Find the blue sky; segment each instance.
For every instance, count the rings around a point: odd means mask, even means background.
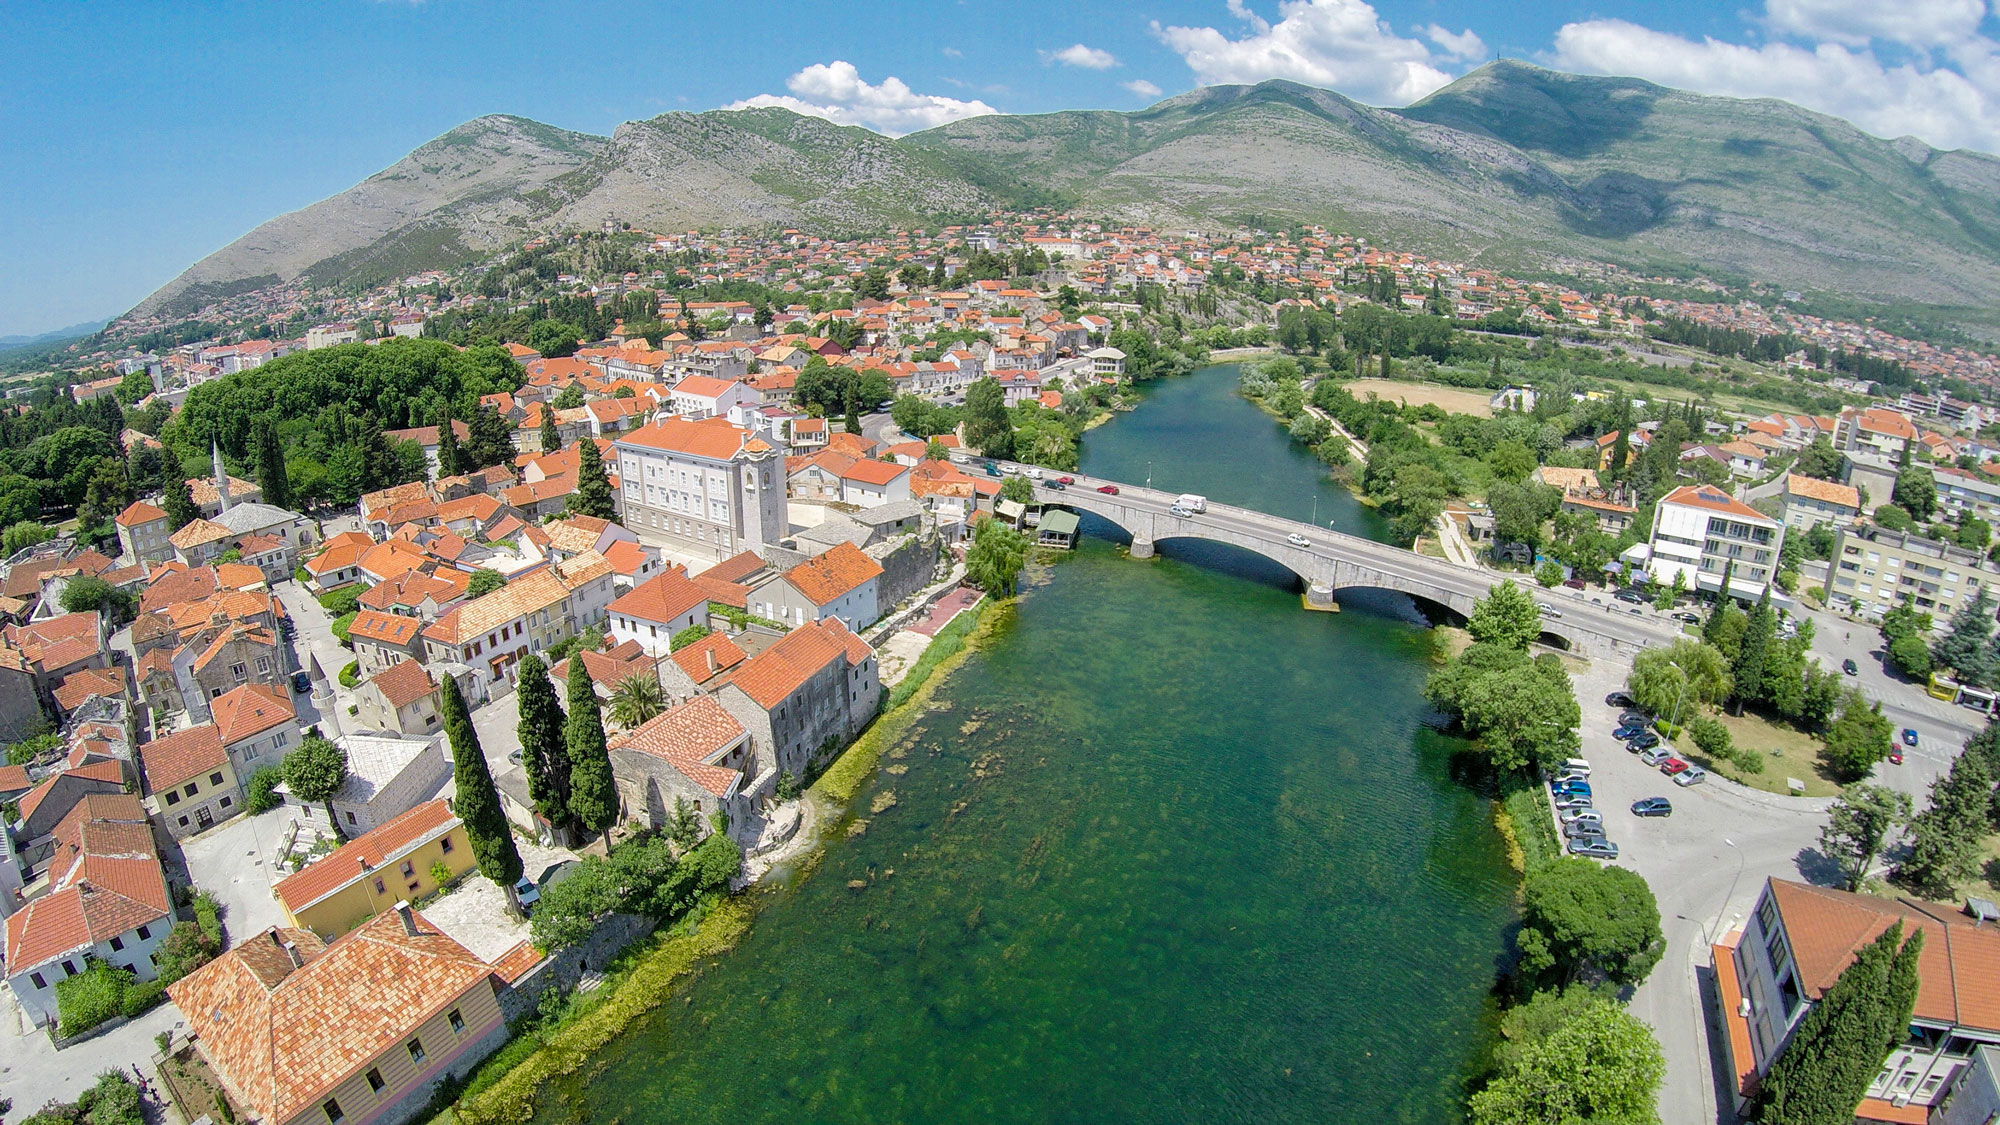
[[[625,0],[534,4],[503,0],[290,0],[255,3],[14,0],[0,6],[1,240],[10,269],[0,272],[0,335],[38,332],[120,312],[196,260],[269,218],[349,187],[433,137],[478,114],[504,111],[591,133],[664,112],[770,101],[896,134],[972,113],[1137,107],[1208,82],[1288,77],[1330,87],[1374,105],[1403,105],[1494,57],[1514,57],[1583,72],[1630,74],[1709,93],[1785,97],[1884,135],[1914,134],[1938,146],[2000,151],[2000,27],[1982,0],[1761,0],[1761,8],[1721,2],[1481,3],[1449,0],[1162,0],[1156,3],[910,2],[687,5]]]

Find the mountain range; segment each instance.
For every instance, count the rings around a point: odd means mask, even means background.
[[[622,125],[607,139],[508,116],[484,116],[444,134],[354,188],[268,222],[185,271],[134,311],[181,316],[208,300],[287,280],[380,282],[420,268],[451,266],[535,234],[623,221],[644,229],[800,227],[835,236],[978,215],[989,208],[1053,204],[1120,222],[1203,229],[1319,223],[1387,245],[1495,267],[1536,270],[1560,261],[1603,260],[1642,270],[1731,276],[1876,300],[1982,307],[2000,283],[2000,159],[1978,152],[1936,150],[1909,137],[1890,141],[1783,101],[1706,97],[1627,78],[1579,76],[1501,60],[1403,109],[1371,108],[1329,91],[1285,81],[1201,88],[1135,112],[1085,111],[977,117],[896,139],[775,108],[668,114]]]

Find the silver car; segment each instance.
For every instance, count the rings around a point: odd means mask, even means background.
[[[1600,859],[1617,859],[1619,854],[1619,846],[1600,836],[1585,836],[1570,839],[1566,849],[1569,854]]]
[[[1604,827],[1600,819],[1592,819],[1586,820],[1580,819],[1565,824],[1563,830],[1564,837],[1572,839],[1586,837],[1603,837]]]

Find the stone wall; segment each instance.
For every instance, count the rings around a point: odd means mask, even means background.
[[[634,941],[652,932],[654,925],[649,917],[626,914],[615,914],[599,922],[589,939],[579,944],[561,949],[532,968],[499,993],[499,1005],[506,1023],[510,1025],[536,1009],[543,994],[550,989],[573,990],[586,971],[602,971],[609,962]]]
[[[880,612],[887,613],[904,600],[922,590],[936,580],[939,541],[933,530],[922,533],[903,536],[867,549],[865,553],[885,569],[878,581],[877,607]]]

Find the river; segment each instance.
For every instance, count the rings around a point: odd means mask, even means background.
[[[1490,991],[1514,914],[1514,885],[1485,801],[1452,779],[1457,742],[1430,729],[1420,692],[1432,641],[1392,598],[1334,615],[1305,612],[1287,571],[1233,549],[1167,541],[1155,561],[1131,561],[1117,543],[1090,536],[1003,614],[994,636],[945,682],[853,810],[866,829],[831,843],[816,871],[776,891],[742,944],[606,1050],[600,1072],[545,1087],[541,1119],[547,1123],[1356,1121],[1449,1122],[1491,1035]],[[1151,458],[1155,485],[1308,519],[1369,535],[1378,525],[1268,418],[1234,394],[1234,365],[1152,385],[1141,408],[1087,434],[1084,470],[1139,482]]]

